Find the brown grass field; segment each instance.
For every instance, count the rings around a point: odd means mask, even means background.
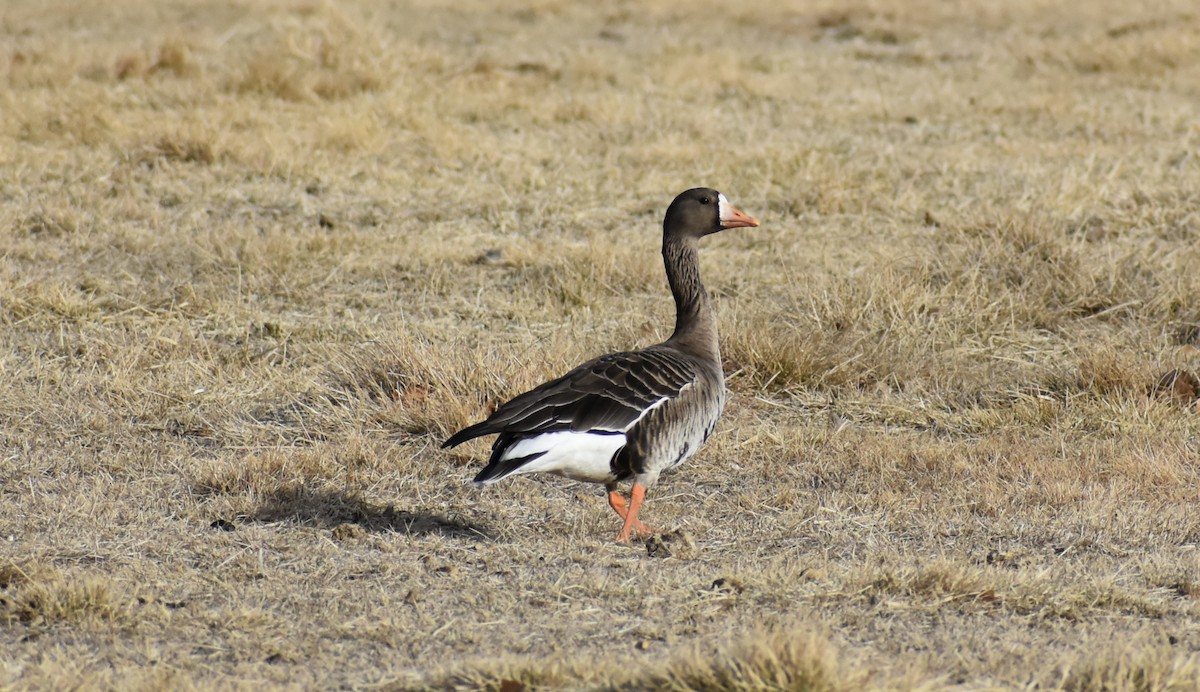
[[[6,0],[0,25],[0,689],[490,688],[823,690],[898,689],[1188,690],[1200,687],[1200,105],[1200,9],[1193,1],[901,0],[571,2]],[[707,286],[717,299],[731,400],[717,433],[694,459],[651,491],[642,516],[666,535],[622,546],[600,488],[553,477],[517,478],[479,491],[468,482],[487,457],[485,441],[443,452],[440,441],[502,400],[603,351],[648,345],[667,336],[673,317],[659,256],[662,211],[679,190],[714,185],[763,224],[705,239],[702,255]]]

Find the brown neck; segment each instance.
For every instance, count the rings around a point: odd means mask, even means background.
[[[702,357],[719,360],[716,320],[710,299],[701,281],[696,239],[691,237],[682,239],[666,236],[664,240],[662,249],[667,277],[676,305],[676,323],[674,333],[667,341],[686,351]]]

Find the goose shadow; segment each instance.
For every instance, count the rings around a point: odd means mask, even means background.
[[[398,509],[393,505],[378,505],[351,494],[325,490],[315,491],[302,488],[290,488],[270,494],[247,518],[253,521],[264,522],[297,521],[310,526],[332,529],[344,524],[353,524],[371,532],[396,532],[413,536],[438,535],[454,538],[494,541],[491,531],[483,525],[454,516],[418,509]]]

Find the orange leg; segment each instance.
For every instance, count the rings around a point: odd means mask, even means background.
[[[619,515],[622,520],[626,519],[627,510],[626,503],[623,496],[615,489],[610,489],[608,493],[608,501],[611,508]]]
[[[643,502],[646,491],[645,487],[635,482],[632,487],[630,502],[626,512],[621,511],[624,507],[624,500],[618,495],[620,510],[613,499],[614,491],[609,494],[610,504],[624,519],[623,528],[616,538],[617,542],[624,543],[629,542],[631,535],[634,531],[640,536],[652,534],[655,530],[637,520],[637,515]]]

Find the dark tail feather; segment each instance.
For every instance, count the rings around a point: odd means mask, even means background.
[[[477,486],[496,482],[514,473],[527,463],[545,455],[544,451],[520,457],[501,460],[501,457],[513,440],[512,436],[492,428],[487,420],[458,431],[442,444],[442,448],[453,447],[475,438],[486,435],[500,433],[493,445],[491,457],[488,464],[477,474],[473,481]]]
[[[488,425],[487,420],[470,426],[459,431],[454,434],[440,445],[443,449],[453,447],[475,438],[496,432],[488,429]]]
[[[480,471],[473,481],[477,485],[483,485],[493,483],[514,473],[524,465],[546,454],[546,452],[537,452],[537,453],[521,457],[508,459],[502,461],[498,458],[500,454],[495,452],[486,467]]]

